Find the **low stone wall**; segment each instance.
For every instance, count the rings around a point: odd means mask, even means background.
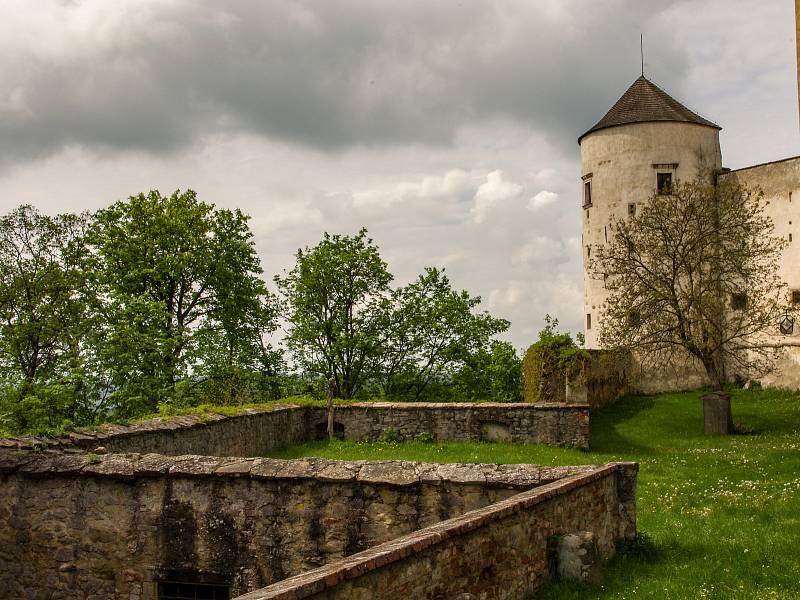
[[[573,446],[587,448],[589,444],[589,411],[586,405],[506,403],[360,403],[335,407],[334,420],[345,438],[357,441],[374,440],[392,430],[400,439],[409,440],[423,434],[429,434],[438,440],[467,442],[474,441],[506,441],[514,443],[536,443]],[[312,408],[309,413],[314,432],[325,432],[327,414],[324,408]]]
[[[0,439],[0,448],[67,450],[71,448],[90,450],[102,446],[109,452],[154,453],[169,455],[193,454],[219,456],[260,456],[278,448],[324,436],[326,429],[326,412],[324,408],[276,405],[263,410],[247,409],[240,415],[226,416],[216,414],[194,415],[157,419],[128,426],[106,425],[94,432],[74,433],[58,438],[34,438]],[[589,406],[556,404],[386,403],[359,403],[335,406],[335,422],[345,438],[359,441],[375,439],[391,428],[404,440],[427,432],[440,440],[465,441],[500,440],[518,443],[540,443],[589,447]]]
[[[450,523],[441,530],[462,536],[424,551],[440,557],[443,547],[451,554],[469,550],[469,561],[483,560],[478,568],[491,582],[507,572],[508,552],[536,552],[535,569],[541,570],[541,546],[549,535],[579,527],[598,532],[607,555],[614,538],[631,534],[635,521],[630,490],[623,494],[613,475],[619,468],[570,467],[544,468],[531,465],[438,465],[403,462],[347,462],[318,459],[290,460],[126,454],[94,455],[6,450],[0,452],[0,598],[109,600],[148,600],[156,597],[157,582],[191,575],[194,581],[229,584],[233,593],[239,595],[421,529],[425,540],[433,539],[424,528],[470,511],[496,506],[490,513],[473,513],[464,527]],[[571,479],[569,496],[566,488],[551,488],[547,513],[529,509],[540,501],[515,496],[521,491],[550,483],[578,473],[594,473],[590,479]],[[406,564],[418,574],[425,552]],[[428,586],[450,585],[427,576]],[[389,592],[372,597],[400,597]],[[514,517],[521,510],[527,517]]]
[[[306,598],[321,600],[347,600],[355,598],[399,598],[432,599],[448,598],[522,599],[537,589],[549,573],[549,553],[553,537],[580,531],[592,532],[601,558],[606,559],[613,555],[615,541],[635,539],[635,486],[637,465],[629,463],[609,465],[535,489],[427,528],[242,597],[237,600],[300,600]]]
[[[274,449],[308,440],[308,417],[306,407],[275,405],[266,410],[244,409],[240,415],[228,416],[214,413],[158,418],[130,425],[103,424],[96,431],[71,433],[65,436],[52,438],[32,437],[0,439],[0,449],[37,449],[58,450],[81,449],[90,451],[98,447],[103,447],[109,452],[154,453],[169,455],[197,454],[216,456],[260,456]]]

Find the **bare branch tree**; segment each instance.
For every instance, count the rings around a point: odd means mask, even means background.
[[[790,312],[785,286],[778,274],[779,261],[785,242],[774,235],[774,224],[762,211],[763,194],[733,181],[721,180],[715,185],[707,178],[677,185],[654,195],[637,215],[612,221],[613,236],[609,243],[594,248],[590,269],[592,277],[603,278],[609,295],[602,313],[600,340],[604,347],[634,350],[644,364],[664,364],[689,355],[700,360],[714,388],[721,389],[727,368],[751,375],[765,373],[771,368],[781,345],[773,341],[780,318]]]

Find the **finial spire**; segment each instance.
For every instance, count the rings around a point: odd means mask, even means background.
[[[641,74],[643,78],[644,76],[644,68],[643,47],[643,33],[640,33],[640,45],[641,67]]]

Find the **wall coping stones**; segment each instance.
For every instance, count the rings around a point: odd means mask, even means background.
[[[11,452],[0,452],[0,474],[18,473],[28,477],[71,476],[87,476],[131,480],[138,477],[219,477],[281,480],[356,481],[365,484],[376,484],[403,487],[418,484],[440,484],[445,483],[526,489],[582,473],[591,472],[596,466],[545,467],[531,464],[506,465],[459,463],[441,464],[404,461],[346,461],[312,458],[293,460],[265,458],[218,457],[195,455],[169,456],[157,454],[110,454],[99,456],[48,451],[38,452],[15,451]]]
[[[238,597],[236,600],[301,600],[322,592],[344,581],[355,579],[367,573],[458,536],[462,535],[490,523],[531,508],[602,478],[620,475],[631,478],[638,470],[638,463],[611,463],[601,466],[595,466],[586,472],[576,474],[521,493],[483,508],[465,513],[461,516],[446,520],[345,558]]]

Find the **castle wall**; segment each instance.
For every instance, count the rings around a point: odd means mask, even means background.
[[[459,403],[360,403],[352,405],[336,406],[334,420],[343,426],[345,439],[362,441],[378,439],[391,428],[400,439],[410,440],[421,434],[431,434],[435,439],[464,442],[500,439],[514,443],[537,443],[557,445],[569,445],[584,448],[589,447],[589,406],[585,404],[571,404],[483,403],[479,404]],[[326,409],[315,408],[310,411],[311,424],[316,430],[326,422]]]
[[[704,170],[718,169],[721,165],[721,155],[717,130],[711,127],[691,123],[673,122],[644,122],[616,126],[592,132],[581,139],[581,174],[585,181],[592,181],[592,204],[583,209],[584,315],[591,314],[591,329],[584,322],[587,348],[594,349],[599,348],[598,337],[601,313],[607,294],[602,279],[593,279],[588,275],[589,247],[606,244],[613,236],[610,226],[612,219],[627,219],[629,203],[640,209],[657,191],[657,172],[672,173],[673,180],[693,180]]]
[[[108,452],[158,453],[167,455],[198,454],[216,456],[261,456],[275,449],[326,436],[327,413],[325,408],[297,406],[275,406],[264,409],[246,409],[242,414],[230,416],[216,414],[194,415],[156,419],[129,426],[113,425],[103,426],[96,432],[73,433],[59,438],[38,438],[0,439],[0,448],[95,449],[102,446]],[[589,444],[589,406],[580,404],[473,403],[354,403],[335,407],[336,433],[355,441],[376,440],[392,428],[400,439],[412,439],[421,434],[430,434],[437,440],[456,441],[502,440],[517,443],[539,443],[587,448]]]
[[[763,203],[764,213],[774,222],[775,234],[787,242],[779,264],[779,274],[788,287],[787,295],[793,291],[800,292],[800,209],[800,156],[737,170],[722,175],[750,188],[759,188],[764,192]],[[796,317],[793,333],[786,335],[781,333],[776,324],[771,340],[775,344],[793,344],[797,346],[787,348],[783,351],[774,371],[761,379],[762,384],[773,387],[800,389],[800,346],[800,318]],[[794,307],[800,311],[800,303]]]
[[[454,598],[519,599],[528,598],[548,576],[553,541],[556,536],[587,530],[592,533],[601,557],[607,559],[613,554],[615,541],[635,539],[635,488],[636,466],[631,464],[610,465],[523,493],[501,502],[428,528],[261,590],[243,596],[236,600],[348,600],[356,598],[385,598],[450,599]]]
[[[542,468],[531,465],[439,465],[393,461],[349,462],[318,459],[285,460],[127,454],[96,457],[63,453],[3,451],[0,460],[0,597],[39,600],[154,600],[158,581],[189,579],[230,585],[233,595],[245,593],[456,516],[512,498],[518,493],[578,473],[593,472],[597,467]],[[613,478],[589,487],[568,501],[555,500],[546,514],[531,513],[525,525],[512,518],[513,530],[499,524],[483,535],[482,556],[471,550],[473,562],[481,558],[483,567],[506,571],[507,546],[529,541],[508,536],[536,532],[537,547],[549,532],[569,531],[574,525],[597,532],[606,551],[614,539],[635,526],[634,496],[628,497],[626,511],[618,512]],[[493,537],[500,543],[493,549],[484,544]]]

